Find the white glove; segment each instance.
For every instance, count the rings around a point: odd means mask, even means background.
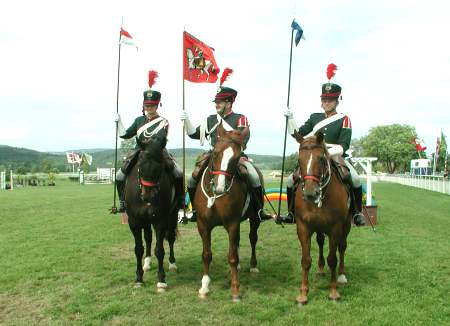
[[[341,145],[331,144],[327,144],[328,152],[330,156],[339,155],[343,155],[343,147]]]
[[[293,119],[293,111],[288,107],[284,112],[284,116],[288,118]]]
[[[189,120],[189,118],[187,112],[184,110],[183,110],[180,117],[181,121],[184,122],[185,120]]]
[[[116,113],[114,120],[115,123],[119,122],[121,119],[120,115],[118,114],[120,113]]]
[[[187,135],[191,135],[195,133],[196,132],[196,128],[193,125],[189,119],[187,112],[183,110],[180,117],[182,122],[184,123],[185,129]]]

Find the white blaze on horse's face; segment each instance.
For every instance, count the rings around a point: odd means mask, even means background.
[[[228,146],[223,152],[223,154],[221,162],[221,168],[219,168],[223,171],[227,171],[230,160],[233,158],[234,153],[232,148]],[[222,174],[218,176],[218,181],[216,187],[216,191],[217,193],[221,193],[225,192],[226,186],[226,176]]]
[[[313,157],[311,152],[310,155],[310,156],[308,160],[307,165],[306,175],[312,175],[311,170]]]

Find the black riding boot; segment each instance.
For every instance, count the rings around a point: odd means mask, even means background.
[[[276,219],[276,223],[280,224],[281,223],[294,223],[293,206],[294,195],[294,191],[293,188],[287,187],[286,190],[287,197],[288,213],[285,215],[281,215]]]
[[[357,226],[364,226],[365,224],[365,219],[362,213],[361,214],[362,208],[362,186],[361,186],[357,188],[353,188],[354,198],[355,201],[354,206],[354,213],[353,217],[354,223]]]
[[[126,208],[125,209],[125,204],[124,193],[125,183],[124,181],[116,180],[116,186],[119,198],[119,207],[118,212],[125,212]]]
[[[259,186],[253,188],[253,204],[258,216],[261,221],[268,220],[273,218],[272,216],[264,212],[263,208],[264,206],[263,190],[261,186]]]
[[[188,190],[190,201],[192,208],[192,217],[190,219],[191,223],[192,222],[196,221],[197,218],[195,208],[194,210],[194,205],[193,203],[195,195],[196,189],[195,187],[193,188],[188,187]]]
[[[175,204],[178,210],[180,210],[184,208],[185,204],[185,194],[183,186],[183,177],[178,177],[180,178],[175,178],[174,182],[175,192]]]

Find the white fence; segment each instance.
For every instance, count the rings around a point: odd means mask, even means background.
[[[80,173],[80,184],[110,184],[115,181],[114,180],[115,175],[114,170],[114,168],[97,168],[97,173],[93,174],[84,174]]]
[[[443,193],[449,195],[450,195],[450,180],[446,179],[441,176],[421,176],[399,175],[379,175],[378,177],[379,181],[383,181],[399,183],[401,184],[419,188]]]
[[[5,190],[6,188],[6,173],[5,171],[1,171],[0,174],[0,190]]]

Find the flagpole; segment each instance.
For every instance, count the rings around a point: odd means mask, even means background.
[[[277,217],[281,216],[280,215],[281,204],[281,200],[283,185],[284,172],[285,160],[286,151],[287,133],[288,122],[288,118],[286,115],[285,122],[284,144],[283,148],[282,169],[281,175],[280,188],[279,194],[278,207]],[[287,103],[287,107],[289,110],[290,102],[290,94],[291,76],[292,60],[293,42],[294,28],[290,28],[292,29],[291,33],[290,46],[290,60],[289,69],[288,90]],[[289,211],[289,206],[288,209]]]
[[[184,63],[184,36],[185,30],[183,31],[182,44],[182,107],[183,113],[185,110],[185,89],[184,68],[185,70]],[[183,191],[185,197],[186,186],[185,173],[186,169],[185,154],[185,125],[183,121],[182,135],[183,149],[182,148],[183,160]],[[184,204],[183,207],[183,218],[182,220],[185,225],[187,223],[186,212],[186,208]],[[191,205],[193,205],[193,198],[190,198]]]
[[[116,115],[118,114],[119,110],[119,95],[120,77],[120,73],[121,45],[120,40],[121,42],[121,32],[119,32],[119,42],[118,61],[117,80],[116,101]],[[114,167],[114,174],[116,175],[117,171],[117,167],[118,139],[118,122],[119,124],[118,120],[116,123],[115,138],[115,146]],[[113,198],[113,205],[111,210],[113,213],[117,212],[116,201],[116,177],[114,176]],[[121,29],[122,30],[123,21],[123,17],[122,16]]]

